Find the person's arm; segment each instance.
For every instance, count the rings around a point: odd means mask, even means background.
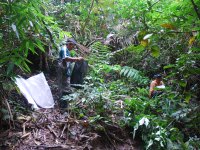
[[[150,85],[149,93],[149,97],[150,99],[154,90],[155,84],[153,81],[152,81]]]
[[[84,58],[82,57],[67,57],[63,59],[63,60],[71,62],[75,62],[84,60]]]

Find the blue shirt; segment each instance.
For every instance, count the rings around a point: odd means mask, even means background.
[[[67,48],[66,44],[65,46],[64,44],[60,49],[59,55],[59,59],[63,61],[63,59],[68,58],[66,57],[71,57],[70,52]],[[66,62],[66,76],[69,77],[71,76],[71,63],[70,62]]]

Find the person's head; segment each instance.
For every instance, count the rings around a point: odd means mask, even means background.
[[[69,50],[72,50],[76,44],[76,41],[73,39],[69,39],[66,41],[66,45]]]
[[[158,81],[158,82],[162,81],[162,75],[160,74],[156,74],[155,76],[154,74],[154,79]]]

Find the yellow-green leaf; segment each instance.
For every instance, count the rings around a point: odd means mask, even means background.
[[[155,45],[151,47],[151,55],[154,57],[159,57],[160,53],[160,49],[159,48],[157,45]]]
[[[141,43],[141,45],[145,47],[148,46],[148,40],[142,40]]]
[[[189,46],[192,46],[195,40],[195,36],[191,37],[189,40],[189,44],[188,42]]]
[[[186,93],[185,100],[188,104],[191,98],[191,93]]]

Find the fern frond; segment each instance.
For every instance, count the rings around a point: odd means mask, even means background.
[[[143,74],[139,73],[141,72],[133,68],[128,66],[125,66],[121,69],[120,74],[120,75],[124,76],[128,78],[130,78],[135,81],[142,84],[146,84],[148,82],[148,78],[147,78],[141,75]]]
[[[108,53],[109,52],[109,48],[101,43],[102,42],[97,42],[93,43],[90,47],[90,48],[93,52],[97,51],[95,52],[102,53]]]
[[[104,45],[100,42],[97,42],[93,43],[90,47],[92,54],[91,52],[90,58],[94,59],[91,61],[101,63],[106,63],[108,60],[108,56],[107,56],[110,52],[108,47]]]

